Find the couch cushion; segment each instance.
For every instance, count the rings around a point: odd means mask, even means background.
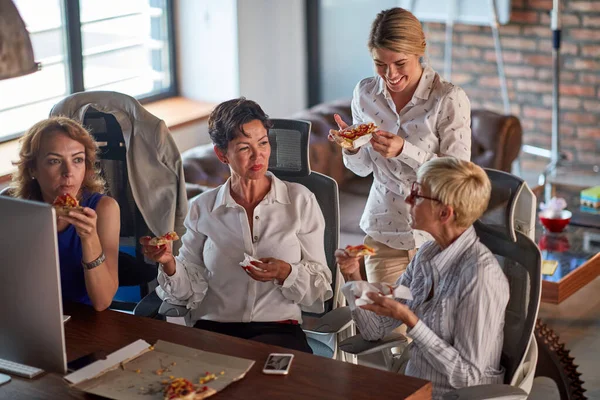
[[[225,182],[230,175],[229,167],[218,159],[214,151],[212,143],[195,147],[186,151],[182,155],[183,167],[184,171],[185,181],[189,183],[213,187],[217,186]]]
[[[471,129],[472,133],[471,160],[481,167],[492,168],[505,171],[510,172],[512,163],[518,156],[521,147],[522,133],[521,123],[517,117],[504,115],[489,110],[475,109],[471,113]]]

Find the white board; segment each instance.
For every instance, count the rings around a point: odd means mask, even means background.
[[[489,26],[491,21],[491,1],[488,0],[415,0],[415,9],[411,10],[421,22],[437,22],[446,23],[448,20],[448,16],[452,9],[452,2],[456,1],[456,6],[454,22],[459,23],[475,25],[484,25]],[[509,22],[511,9],[511,0],[496,0],[497,16],[500,24],[505,24]],[[397,5],[409,10],[413,0],[399,0]]]

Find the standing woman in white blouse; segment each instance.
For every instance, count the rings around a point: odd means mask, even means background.
[[[326,263],[324,248],[324,219],[314,194],[300,184],[281,181],[267,171],[271,148],[267,137],[271,122],[258,104],[242,97],[219,104],[209,117],[209,131],[218,159],[230,166],[231,176],[225,184],[201,194],[192,200],[185,223],[186,231],[182,238],[182,246],[177,257],[173,256],[170,245],[148,246],[149,237],[141,239],[146,255],[160,264],[157,293],[162,299],[174,304],[186,305],[191,310],[191,319],[195,327],[220,333],[312,353],[300,325],[302,321],[301,311],[323,312],[324,302],[332,296],[330,271]],[[259,269],[244,269],[238,264],[245,259],[245,253],[261,261],[252,263]]]
[[[373,122],[379,127],[369,144],[356,151],[342,150],[345,166],[358,175],[363,176],[373,173],[374,180],[360,224],[366,235],[364,242],[378,251],[375,256],[366,256],[365,263],[367,277],[370,282],[382,282],[395,283],[423,242],[431,240],[431,236],[421,231],[412,230],[409,224],[409,207],[403,200],[416,178],[417,169],[427,161],[438,156],[448,155],[469,161],[471,152],[470,103],[463,90],[445,81],[430,66],[422,66],[421,59],[425,54],[426,43],[421,24],[413,14],[403,8],[393,8],[379,13],[372,24],[368,45],[375,66],[376,76],[364,79],[358,83],[354,91],[352,104],[353,124]],[[348,125],[336,114],[335,119],[341,130]]]

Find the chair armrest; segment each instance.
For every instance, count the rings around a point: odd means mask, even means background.
[[[135,307],[133,311],[134,315],[139,316],[153,318],[157,316],[160,305],[161,307],[162,300],[158,296],[155,291],[152,291],[141,300]]]
[[[171,304],[165,301],[163,301],[158,311],[158,314],[167,317],[182,317],[186,315],[189,311],[186,306],[183,306]]]
[[[339,307],[318,318],[303,316],[302,328],[305,332],[309,332],[315,334],[319,334],[326,335],[340,332],[347,328],[352,322],[351,312],[349,307]]]
[[[358,355],[365,355],[381,351],[388,348],[398,347],[407,343],[407,338],[401,334],[394,332],[382,339],[377,341],[368,341],[362,338],[361,334],[350,337],[339,344],[339,349],[347,353]]]
[[[462,388],[444,394],[442,398],[445,400],[470,400],[487,399],[510,400],[518,400],[527,399],[528,396],[526,392],[516,387],[502,384],[487,384],[485,385],[480,385]]]

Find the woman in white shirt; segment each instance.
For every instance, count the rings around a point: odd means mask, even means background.
[[[302,185],[282,181],[267,171],[271,149],[268,138],[271,122],[258,104],[242,97],[219,104],[209,117],[209,131],[218,159],[230,166],[231,176],[225,184],[203,193],[192,200],[185,224],[187,230],[182,239],[182,246],[177,257],[173,256],[170,245],[155,247],[147,245],[149,238],[143,238],[144,250],[148,257],[160,263],[157,292],[161,298],[171,303],[185,305],[192,310],[191,317],[194,327],[307,352],[311,352],[301,327],[301,310],[323,312],[324,302],[332,296],[330,271],[327,266],[324,250],[324,219],[314,194]],[[261,260],[252,264],[259,269],[240,267],[246,254]]]
[[[423,245],[397,283],[410,289],[413,299],[396,301],[373,293],[368,295],[375,303],[357,308],[352,313],[362,336],[367,340],[380,340],[403,323],[408,329],[407,334],[413,341],[405,374],[432,381],[433,387],[433,399],[440,399],[445,392],[458,388],[483,384],[503,384],[504,369],[500,366],[506,308],[509,298],[509,287],[507,279],[494,255],[480,242],[472,225],[486,210],[491,194],[491,185],[486,173],[475,164],[450,157],[443,157],[427,162],[418,170],[418,177],[405,201],[410,207],[413,228],[425,230],[436,239]],[[337,250],[336,255],[341,272],[349,280],[361,280],[358,261],[347,256],[343,250]]]
[[[373,122],[379,127],[369,144],[356,151],[343,150],[343,157],[346,167],[361,176],[366,176],[372,172],[374,180],[360,224],[366,235],[364,243],[375,248],[377,254],[364,259],[368,281],[394,283],[406,267],[420,244],[432,239],[427,233],[412,230],[409,224],[409,209],[403,200],[416,178],[416,170],[427,161],[441,155],[449,155],[466,160],[470,159],[471,136],[470,125],[470,103],[463,90],[445,81],[429,66],[422,66],[421,59],[425,53],[426,43],[420,22],[408,11],[401,8],[393,8],[379,13],[372,25],[368,45],[375,66],[376,76],[364,79],[357,84],[353,94],[352,109],[354,124]],[[341,130],[348,125],[336,114],[336,120]]]

